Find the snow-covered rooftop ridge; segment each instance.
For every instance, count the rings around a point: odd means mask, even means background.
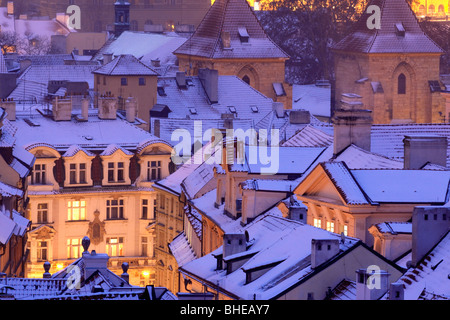
[[[114,76],[118,75],[139,76],[137,75],[146,76],[158,76],[157,72],[150,67],[139,60],[134,56],[130,54],[124,54],[120,55],[113,60],[106,64],[94,70],[93,73],[98,74]]]
[[[73,144],[88,151],[102,151],[109,146],[113,144],[128,151],[126,153],[131,150],[135,151],[140,146],[163,142],[161,139],[138,127],[119,117],[114,120],[102,120],[98,118],[96,114],[90,114],[87,121],[80,122],[75,119],[68,121],[55,121],[36,112],[31,115],[18,115],[14,124],[17,129],[16,140],[16,144],[24,147],[28,150],[33,147],[38,146],[46,146],[54,149],[62,153],[66,152]]]
[[[378,230],[382,233],[386,233],[397,234],[401,233],[404,234],[411,234],[412,232],[412,223],[410,222],[384,222],[375,225]]]
[[[87,156],[92,157],[96,156],[95,155],[89,151],[77,145],[71,145],[63,155],[63,157],[71,157],[75,156],[79,151],[84,152]]]

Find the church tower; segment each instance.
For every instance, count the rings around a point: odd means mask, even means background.
[[[340,109],[340,97],[346,93],[352,93],[361,96],[364,107],[371,110],[374,124],[417,123],[437,123],[448,121],[445,114],[445,100],[441,94],[440,71],[440,57],[443,53],[442,49],[423,32],[414,14],[406,0],[372,0],[351,33],[333,47],[335,63],[335,86],[334,90],[335,109]]]
[[[114,5],[115,10],[115,14],[114,31],[115,37],[119,37],[122,33],[123,31],[127,31],[130,30],[130,3],[126,0],[117,0]]]
[[[209,10],[192,36],[174,52],[179,61],[179,71],[185,72],[190,75],[197,75],[200,68],[216,69],[220,75],[235,75],[263,94],[275,101],[282,102],[286,108],[290,109],[292,104],[292,87],[285,82],[285,61],[290,58],[284,51],[273,42],[265,32],[246,0],[216,0]]]

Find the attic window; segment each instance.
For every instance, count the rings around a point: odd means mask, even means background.
[[[230,112],[232,113],[236,113],[236,108],[232,106],[230,106],[228,107]]]
[[[246,27],[238,27],[238,32],[241,43],[248,43],[249,41],[249,35],[247,31]]]
[[[256,106],[251,106],[251,109],[253,113],[258,113],[259,111],[258,107]]]
[[[167,93],[166,95],[164,87],[157,87],[157,92],[159,96],[167,96]]]
[[[189,108],[190,113],[193,114],[197,114],[197,112],[196,108]]]
[[[396,23],[395,26],[396,30],[396,34],[399,36],[404,37],[405,35],[405,31],[404,27],[402,23]]]

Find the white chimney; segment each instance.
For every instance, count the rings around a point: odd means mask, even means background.
[[[311,239],[311,268],[314,269],[318,267],[332,258],[339,253],[339,239]]]
[[[378,266],[372,265],[365,269],[360,269],[356,271],[356,300],[377,300],[384,295],[387,291],[389,287],[389,278],[390,274],[384,270],[380,270]]]
[[[404,285],[401,283],[399,283],[395,282],[397,283],[392,283],[390,284],[389,295],[389,300],[404,300]]]
[[[136,112],[136,99],[132,97],[130,97],[126,100],[125,104],[126,112],[126,120],[131,123],[135,122]]]
[[[81,103],[81,115],[84,120],[88,120],[88,116],[89,102],[89,98],[85,97],[83,97]]]

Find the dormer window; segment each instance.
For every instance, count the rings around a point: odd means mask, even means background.
[[[44,164],[35,164],[33,168],[33,172],[31,178],[31,184],[46,184],[46,165]]]
[[[69,170],[70,176],[70,184],[85,184],[86,182],[86,164],[84,163],[72,163]]]
[[[156,181],[161,179],[161,161],[148,161],[147,164],[147,175],[148,181]]]
[[[108,182],[124,182],[124,162],[108,162]]]
[[[249,35],[247,31],[246,27],[238,27],[238,32],[241,43],[248,43],[249,41]]]
[[[405,29],[402,23],[400,22],[395,24],[396,32],[397,35],[403,37],[405,36]]]

